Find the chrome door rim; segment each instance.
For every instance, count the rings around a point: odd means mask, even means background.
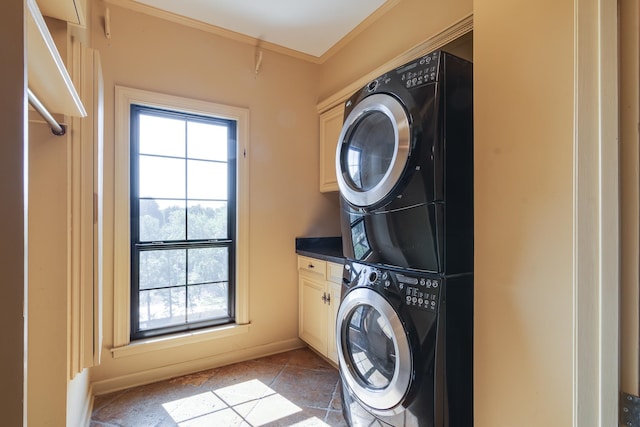
[[[380,294],[367,288],[357,288],[348,293],[344,298],[340,305],[337,317],[337,327],[336,336],[340,371],[344,380],[360,401],[374,412],[382,415],[402,412],[401,404],[411,384],[411,374],[413,370],[412,357],[405,329],[396,312],[393,308]],[[345,356],[345,347],[343,338],[349,326],[347,320],[355,308],[361,305],[369,305],[376,309],[390,325],[393,332],[392,336],[396,358],[393,376],[388,386],[383,389],[372,389],[365,386],[355,373],[351,357]]]
[[[389,94],[375,94],[365,98],[356,105],[345,120],[339,137],[336,154],[336,172],[338,185],[340,192],[347,201],[359,207],[365,207],[373,205],[384,199],[391,191],[400,178],[408,160],[410,141],[410,128],[408,116],[400,102]],[[346,142],[345,138],[350,134],[354,124],[358,122],[365,114],[376,111],[381,112],[389,118],[393,126],[395,138],[394,151],[390,166],[381,180],[372,189],[365,191],[355,188],[345,178],[346,171],[342,171],[342,150]]]

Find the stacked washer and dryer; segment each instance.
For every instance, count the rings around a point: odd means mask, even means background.
[[[352,96],[345,104],[345,118],[337,149],[336,164],[341,200],[342,239],[345,258],[341,301],[337,319],[337,343],[342,384],[343,411],[348,424],[355,426],[382,426],[469,427],[473,425],[473,116],[472,63],[442,51],[435,51],[378,77]]]

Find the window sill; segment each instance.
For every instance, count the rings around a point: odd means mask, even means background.
[[[124,346],[111,348],[112,358],[118,358],[132,356],[156,351],[191,344],[232,336],[249,332],[250,324],[233,324],[207,329],[171,335],[169,336],[157,337],[135,341]]]

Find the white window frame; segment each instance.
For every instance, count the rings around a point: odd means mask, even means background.
[[[115,129],[114,224],[114,287],[113,318],[113,346],[111,350],[113,357],[121,357],[153,351],[248,332],[249,322],[248,291],[249,287],[248,249],[249,237],[249,168],[247,154],[249,150],[249,109],[229,106],[209,102],[120,86],[115,86]],[[130,342],[130,289],[131,285],[130,242],[130,112],[132,104],[234,120],[237,124],[237,144],[236,249],[236,320],[234,324],[139,340]]]

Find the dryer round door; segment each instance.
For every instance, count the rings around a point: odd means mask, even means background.
[[[338,186],[343,197],[352,204],[359,207],[368,207],[376,204],[386,198],[391,192],[401,177],[409,156],[410,138],[410,121],[401,103],[389,94],[374,94],[363,99],[354,107],[345,120],[339,138],[336,155],[336,166]]]
[[[413,368],[413,360],[405,329],[395,310],[379,293],[367,288],[357,288],[346,294],[340,306],[337,318],[337,345],[341,373],[344,380],[360,402],[368,407],[372,412],[384,415],[402,412],[402,403],[410,387]]]

